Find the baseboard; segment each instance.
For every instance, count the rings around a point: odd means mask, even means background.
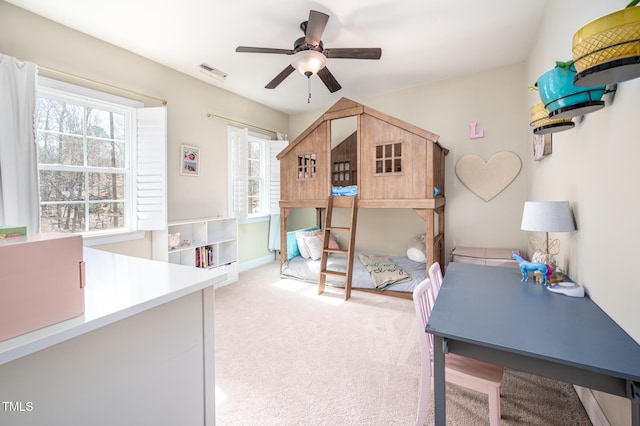
[[[255,259],[239,264],[239,272],[241,272],[263,265],[275,261],[275,254],[270,254],[270,255]]]
[[[574,388],[586,411],[588,416],[592,422],[593,426],[610,426],[610,424],[591,390],[580,386],[574,385]]]

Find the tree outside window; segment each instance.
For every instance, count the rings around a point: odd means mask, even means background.
[[[261,204],[263,196],[264,180],[264,176],[262,160],[263,156],[263,142],[249,137],[248,146],[248,168],[247,173],[248,195],[248,215],[261,214]]]
[[[126,132],[130,118],[126,112],[84,104],[59,98],[40,95],[37,103],[36,120],[40,198],[40,219],[42,232],[88,232],[120,229],[126,227],[125,202],[125,191],[129,174],[126,151],[127,147]]]

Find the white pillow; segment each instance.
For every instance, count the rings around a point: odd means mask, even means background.
[[[296,233],[296,237],[298,248],[302,257],[308,259],[310,256],[310,254],[306,247],[304,243],[304,237],[316,236],[322,231],[318,230],[313,230],[311,231],[300,231]]]
[[[426,261],[426,234],[423,234],[416,237],[409,242],[407,250],[407,257],[411,260],[416,262],[425,263]]]
[[[331,232],[329,235],[329,241],[328,248],[333,249],[340,249],[339,244],[337,238]],[[320,238],[322,243],[323,241],[323,233],[319,233],[318,235]]]
[[[312,260],[316,260],[320,259],[322,252],[322,239],[317,235],[312,236],[307,236],[303,238],[303,244],[308,251]]]

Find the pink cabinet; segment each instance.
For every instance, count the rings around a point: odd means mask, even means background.
[[[82,236],[56,233],[45,233],[26,236],[0,239],[0,342],[83,314],[84,310],[84,269]]]

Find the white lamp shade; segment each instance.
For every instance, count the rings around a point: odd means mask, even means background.
[[[296,53],[292,61],[292,66],[298,70],[302,75],[307,75],[307,73],[312,73],[308,76],[315,74],[326,65],[326,57],[320,52],[313,50],[303,50],[303,51]]]
[[[568,201],[526,201],[524,207],[522,218],[521,229],[527,231],[552,232],[570,232],[576,230],[574,219]]]

